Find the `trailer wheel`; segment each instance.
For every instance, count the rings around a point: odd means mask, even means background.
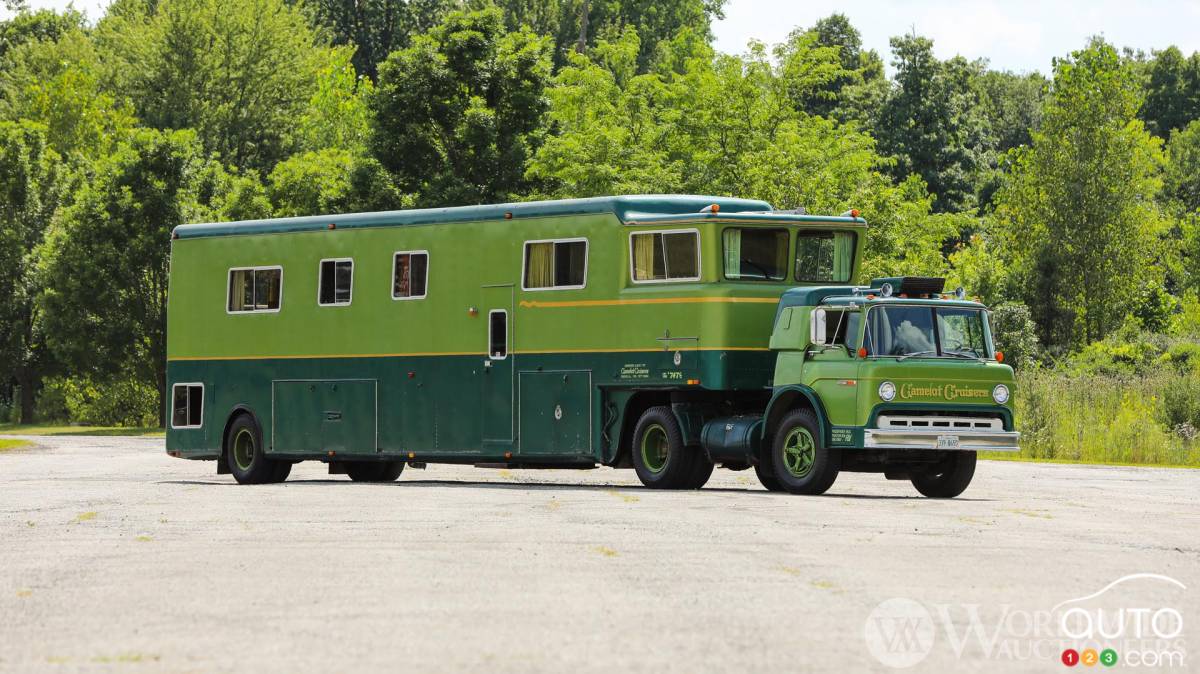
[[[648,409],[639,419],[633,435],[632,460],[638,477],[646,487],[662,489],[681,489],[694,488],[691,483],[699,477],[695,470],[696,451],[688,451],[684,444],[681,431],[674,415],[669,407],[659,406]]]
[[[820,439],[819,425],[811,410],[794,410],[785,416],[778,427],[772,448],[771,458],[774,475],[786,491],[796,494],[815,495],[822,494],[830,488],[836,479],[840,468],[841,451],[824,447]]]
[[[947,462],[938,468],[912,477],[911,481],[914,486],[922,495],[932,498],[952,498],[961,494],[972,481],[977,459],[976,452],[952,452]]]
[[[290,472],[293,463],[269,458],[265,453],[260,427],[252,414],[244,413],[238,416],[230,426],[226,439],[225,459],[230,472],[239,484],[261,484],[285,481]]]
[[[755,473],[763,487],[771,492],[782,492],[783,488],[779,480],[774,473],[772,466],[768,463],[760,462],[754,466]]]
[[[404,469],[404,461],[374,462],[360,462],[347,462],[346,467],[346,473],[352,481],[360,482],[383,483],[396,481]]]

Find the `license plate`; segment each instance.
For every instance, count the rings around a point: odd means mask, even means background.
[[[937,445],[938,449],[958,449],[960,446],[960,441],[958,436],[954,435],[938,435]]]

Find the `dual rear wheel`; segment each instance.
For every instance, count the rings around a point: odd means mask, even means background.
[[[685,446],[679,423],[670,407],[659,406],[648,409],[640,418],[634,429],[632,452],[632,460],[638,477],[646,487],[661,489],[699,489],[709,480],[715,466],[699,448]]]

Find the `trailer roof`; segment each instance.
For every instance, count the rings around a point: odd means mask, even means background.
[[[174,236],[178,239],[239,235],[315,231],[328,229],[331,225],[339,229],[387,227],[605,213],[615,214],[624,225],[675,224],[708,220],[753,222],[765,224],[773,222],[820,222],[863,227],[866,221],[855,217],[821,216],[774,212],[771,205],[764,201],[700,195],[631,195],[487,205],[301,217],[183,225],[174,228]],[[720,210],[716,213],[700,213],[702,209],[715,204]]]

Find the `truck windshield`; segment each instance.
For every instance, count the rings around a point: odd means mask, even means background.
[[[868,313],[865,346],[871,355],[906,357],[914,356],[983,359],[990,357],[982,310],[954,307],[910,306],[876,306]]]

